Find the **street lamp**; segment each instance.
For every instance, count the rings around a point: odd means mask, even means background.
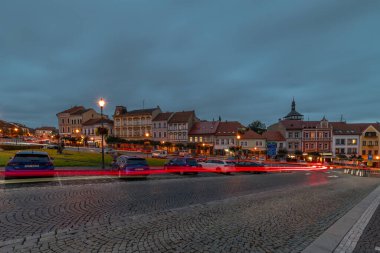
[[[104,162],[104,131],[103,114],[103,107],[105,106],[105,102],[103,98],[101,98],[98,102],[99,105],[101,110],[101,141],[102,157],[102,169],[106,168],[105,167]]]
[[[240,146],[239,143],[239,139],[240,141],[241,137],[238,133],[237,138],[237,142],[236,149],[238,153],[237,159],[238,157],[238,161],[239,163],[240,153],[239,155],[239,150],[238,150]]]
[[[16,146],[18,143],[18,128],[14,128],[16,139]]]

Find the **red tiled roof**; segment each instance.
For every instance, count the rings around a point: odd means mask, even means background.
[[[43,126],[43,127],[36,128],[35,130],[44,130],[53,131],[58,130],[54,127]]]
[[[173,113],[174,112],[168,112],[164,113],[160,113],[151,121],[165,121],[169,120],[169,119]]]
[[[173,116],[172,116],[168,122],[169,124],[174,123],[184,123],[188,122],[191,117],[195,117],[195,112],[193,111],[184,111],[182,112],[175,112]]]
[[[127,116],[132,115],[151,115],[154,111],[158,109],[160,110],[160,108],[158,107],[154,108],[146,109],[141,109],[137,110],[127,111]]]
[[[101,118],[97,118],[95,119],[91,119],[81,124],[84,126],[88,126],[97,124],[101,124],[102,121]],[[104,118],[103,121],[104,124],[113,124],[114,122],[112,120]]]
[[[82,115],[82,114],[91,110],[92,110],[90,107],[89,109],[85,109],[81,110],[71,113],[71,115]]]
[[[66,110],[59,113],[57,114],[66,113],[72,114],[78,111],[84,110],[86,109],[82,106],[73,106],[75,107],[71,107],[71,108]]]
[[[210,122],[204,121],[202,122],[196,122],[193,126],[189,133],[189,135],[208,135],[215,134],[217,130],[218,126],[220,122],[218,121],[212,121]]]
[[[371,124],[369,123],[355,123],[335,122],[331,122],[331,123],[333,127],[333,133],[336,135],[359,135]]]
[[[303,125],[304,121],[300,120],[283,120],[278,123],[282,124],[286,129],[302,129],[303,127]]]
[[[278,131],[269,130],[263,133],[263,138],[264,136],[267,140],[268,141],[286,141],[285,137],[280,133],[282,132]]]
[[[228,122],[219,122],[219,123],[216,134],[214,135],[222,136],[226,136],[237,135],[238,130],[245,127],[242,124],[236,121],[232,121]]]
[[[251,130],[248,130],[248,131],[241,135],[241,139],[264,139],[266,138],[261,135]]]

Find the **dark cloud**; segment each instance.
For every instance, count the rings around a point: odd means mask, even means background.
[[[124,105],[131,109],[141,108],[144,100],[145,107],[161,106],[164,111],[187,110],[195,109],[199,118],[211,120],[221,115],[223,119],[238,120],[246,124],[257,118],[269,124],[275,122],[289,111],[292,97],[296,98],[298,110],[313,121],[324,116],[331,120],[338,120],[342,113],[348,121],[379,121],[380,113],[377,109],[380,77],[380,35],[377,31],[380,20],[378,13],[380,2],[374,1],[244,1],[126,1],[116,0],[108,1],[4,0],[0,9],[0,81],[1,85],[0,118],[25,123],[34,126],[56,124],[56,113],[74,105],[82,105],[95,108],[98,97],[105,97],[109,102],[105,111],[111,115],[115,105]]]

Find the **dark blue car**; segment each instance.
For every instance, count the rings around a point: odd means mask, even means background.
[[[119,176],[124,177],[122,176],[141,177],[146,177],[149,175],[149,171],[150,169],[147,162],[145,158],[126,156],[127,155],[122,155],[117,158],[117,159],[113,166],[113,168],[119,170]]]
[[[52,171],[54,171],[54,167],[53,163],[52,158],[49,157],[48,153],[44,152],[34,151],[20,151],[9,161],[5,168],[5,178],[15,177],[22,176],[49,176],[53,175]]]

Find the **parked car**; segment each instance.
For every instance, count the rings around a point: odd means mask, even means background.
[[[178,155],[182,157],[184,157],[190,155],[190,153],[186,150],[183,150],[179,151]]]
[[[113,148],[107,147],[105,148],[104,149],[104,153],[107,154],[112,154],[116,152]],[[100,147],[99,152],[102,153],[102,149]]]
[[[182,174],[198,174],[198,169],[202,167],[194,158],[175,158],[170,160],[169,161],[169,162],[164,165],[164,170],[171,172]]]
[[[58,149],[59,148],[58,144],[49,144],[45,147],[48,149]]]
[[[167,158],[168,153],[167,152],[166,150],[156,150],[152,152],[152,158]]]
[[[53,159],[45,152],[35,151],[21,151],[16,153],[14,157],[10,159],[5,168],[5,178],[7,179],[12,177],[29,176],[51,176],[53,175],[52,171],[54,171]]]
[[[202,162],[200,163],[205,170],[209,170],[209,171],[227,174],[230,174],[235,171],[234,161],[225,160],[217,159],[210,159],[205,162]]]
[[[236,171],[246,172],[259,173],[264,173],[265,171],[265,165],[261,163],[257,162],[249,161],[240,161],[235,164]]]
[[[146,178],[149,174],[150,167],[149,166],[146,159],[138,157],[132,156],[120,155],[122,156],[117,157],[116,162],[112,165],[113,169],[115,169],[119,170],[119,177],[141,177]]]
[[[199,164],[199,162],[203,162],[207,161],[207,156],[199,155],[201,156],[197,156],[196,159]]]

